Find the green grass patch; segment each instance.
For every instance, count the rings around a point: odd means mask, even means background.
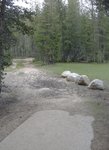
[[[75,73],[83,74],[87,75],[92,79],[98,78],[104,80],[108,80],[109,82],[109,63],[105,64],[95,64],[79,63],[57,63],[53,65],[46,65],[42,66],[36,65],[36,66],[41,68],[42,69],[46,70],[47,72],[60,75],[63,71],[68,70],[72,72],[77,72]]]

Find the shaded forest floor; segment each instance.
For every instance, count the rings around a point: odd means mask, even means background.
[[[32,59],[22,60],[24,65],[17,65],[17,70],[15,63],[11,68],[7,69],[7,75],[4,81],[5,83],[2,93],[0,97],[0,142],[9,134],[21,124],[34,113],[39,111],[46,110],[63,110],[67,111],[71,115],[79,114],[87,116],[93,116],[95,119],[94,123],[93,121],[94,138],[92,142],[92,150],[109,150],[109,89],[107,85],[104,91],[89,90],[87,87],[77,85],[74,83],[66,82],[66,79],[61,79],[59,75],[51,75],[40,69],[35,67],[32,63]],[[18,64],[18,60],[14,62]]]

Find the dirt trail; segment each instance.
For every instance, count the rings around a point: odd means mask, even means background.
[[[109,150],[109,114],[109,96],[108,98],[109,89],[105,89],[105,91],[98,91],[88,90],[87,87],[79,86],[73,83],[67,82],[59,77],[53,77],[47,74],[47,73],[35,68],[31,63],[32,59],[25,59],[24,62],[24,67],[21,69],[17,69],[13,71],[8,72],[6,77],[4,81],[5,81],[6,88],[4,86],[3,91],[0,97],[0,141],[1,141],[9,134],[32,115],[33,113],[44,110],[63,110],[69,112],[69,114],[73,116],[74,115],[93,116],[95,119],[94,123],[93,121],[94,138],[92,142],[92,150]],[[15,61],[16,62],[19,60]]]

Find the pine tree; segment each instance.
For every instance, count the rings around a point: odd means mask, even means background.
[[[12,46],[14,42],[15,44],[15,38],[13,32],[14,30],[18,30],[25,34],[25,33],[30,34],[28,33],[32,32],[32,28],[31,27],[26,25],[27,24],[23,21],[25,21],[25,17],[29,19],[30,19],[30,14],[26,9],[22,9],[19,7],[14,5],[14,1],[12,0],[1,0],[0,3],[0,93],[1,91],[3,75],[3,71],[5,66],[8,65],[7,58],[7,56],[5,54],[8,49],[9,51],[11,44]]]
[[[80,45],[80,29],[81,31],[80,26],[80,16],[79,1],[77,0],[69,0],[68,2],[67,17],[66,21],[67,31],[66,36],[67,34],[67,38],[65,42],[66,44],[66,51],[65,49],[66,53],[65,51],[66,60],[68,59],[70,61],[77,61],[79,59]]]
[[[36,16],[36,21],[37,19],[39,20],[36,28],[39,29],[36,32],[36,43],[39,49],[41,58],[44,64],[48,63],[46,64],[50,63],[54,63],[55,61],[59,61],[61,59],[60,48],[61,39],[61,35],[60,18],[60,5],[59,7],[60,1],[56,0],[45,0],[43,5],[43,9],[41,10],[40,15]]]

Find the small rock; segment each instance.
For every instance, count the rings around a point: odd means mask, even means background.
[[[41,88],[40,87],[39,92],[47,92],[52,90],[49,88]]]
[[[80,79],[78,80],[78,84],[81,85],[83,85],[88,86],[90,82],[89,78],[87,78],[89,77],[85,75],[81,75]]]
[[[102,80],[96,79],[92,81],[91,82],[88,87],[89,89],[93,89],[98,90],[96,89],[100,90],[104,90],[104,85]]]
[[[65,78],[72,73],[69,71],[64,71],[61,75],[61,77]]]
[[[76,82],[76,81],[80,75],[76,73],[71,73],[67,76],[66,80],[67,78],[67,81]]]
[[[13,62],[11,67],[12,69],[16,69],[17,64]]]
[[[81,77],[81,75],[78,75],[77,77],[76,75],[75,82],[77,85]]]

